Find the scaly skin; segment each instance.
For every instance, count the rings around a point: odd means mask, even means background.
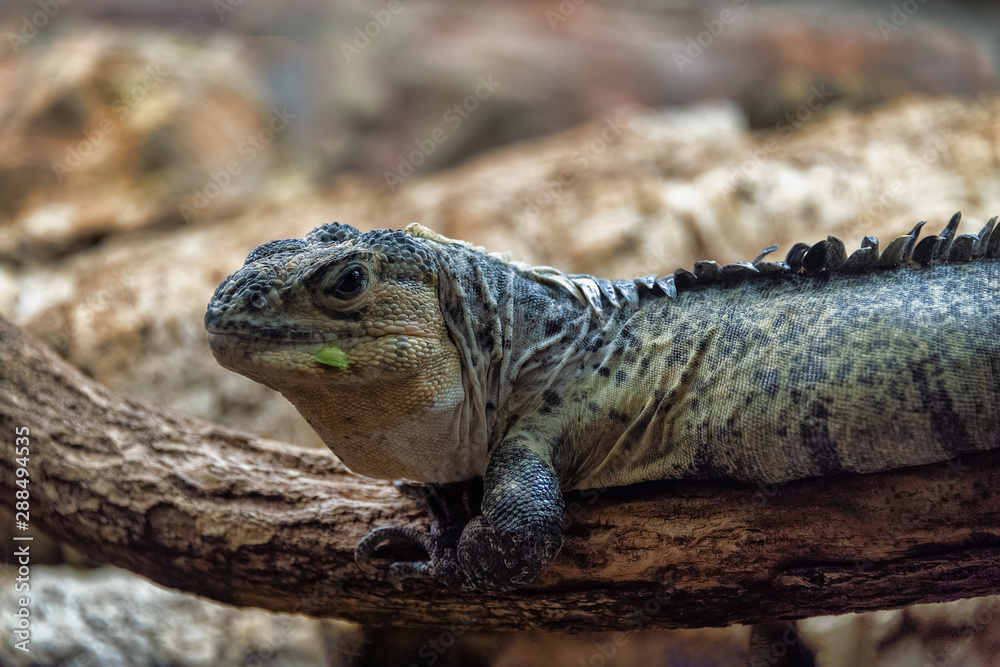
[[[842,472],[866,473],[939,461],[1000,446],[1000,237],[993,220],[977,235],[956,236],[957,214],[941,234],[917,241],[920,225],[881,252],[871,236],[849,259],[838,239],[793,247],[786,262],[755,261],[722,267],[707,261],[664,278],[608,281],[517,264],[413,225],[405,233],[382,230],[361,234],[348,225],[323,225],[302,240],[275,241],[254,250],[244,267],[221,283],[205,315],[210,344],[219,363],[283,393],[348,466],[364,475],[429,483],[424,498],[435,519],[429,537],[398,528],[377,529],[358,545],[362,565],[385,539],[410,540],[428,551],[429,561],[391,565],[390,580],[429,576],[466,589],[509,589],[526,585],[558,551],[562,539],[562,491],[683,478],[774,482]],[[482,477],[482,515],[457,514],[440,485]]]

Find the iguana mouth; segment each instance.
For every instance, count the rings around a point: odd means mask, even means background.
[[[304,331],[302,337],[280,337],[264,334],[240,332],[218,331],[213,331],[209,330],[207,333],[210,345],[214,339],[221,341],[227,339],[244,341],[251,343],[266,342],[270,344],[287,345],[305,345],[324,344],[336,342],[337,338],[328,340],[321,337],[316,337]]]
[[[348,355],[338,345],[336,339],[328,342],[320,338],[304,339],[274,338],[244,333],[208,331],[207,338],[212,354],[222,366],[247,375],[253,379],[264,380],[255,376],[257,372],[264,372],[268,368],[278,368],[287,373],[295,373],[303,382],[300,372],[318,379],[333,370],[344,371],[349,365]],[[318,356],[325,350],[337,351],[336,360],[331,362],[328,352],[326,357]]]
[[[210,332],[206,333],[209,346],[212,352],[217,358],[230,357],[235,360],[242,356],[265,355],[276,353],[287,354],[304,357],[311,356],[324,347],[337,344],[337,340],[327,341],[319,338],[313,339],[281,339],[244,333],[226,332]]]
[[[317,333],[305,331],[289,330],[285,328],[253,326],[250,331],[225,331],[218,329],[206,329],[208,336],[228,337],[250,343],[263,342],[288,345],[299,344],[349,344],[391,336],[426,337],[433,335],[417,327],[391,325],[367,325],[355,331],[341,331],[330,337]]]
[[[257,335],[244,332],[223,332],[207,330],[207,338],[211,352],[222,366],[253,376],[256,370],[262,371],[267,367],[277,367],[286,372],[303,371],[318,379],[331,370],[346,371],[349,367],[355,372],[374,361],[406,358],[417,341],[427,337],[396,333],[392,331],[381,331],[376,335],[363,334],[359,336],[344,337],[344,331],[338,336],[327,339],[315,334],[310,338],[300,339],[287,337],[282,338]]]

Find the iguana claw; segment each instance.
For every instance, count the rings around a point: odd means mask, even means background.
[[[372,565],[371,561],[377,548],[387,542],[398,542],[419,547],[430,555],[433,550],[432,537],[415,529],[396,526],[388,526],[371,530],[355,547],[355,561],[362,570],[371,573],[377,573],[378,569]],[[403,591],[402,582],[407,579],[422,578],[433,578],[431,562],[423,561],[413,561],[409,562],[394,562],[389,566],[386,580],[398,590]]]
[[[431,530],[429,534],[413,528],[398,526],[388,526],[372,529],[355,547],[355,560],[359,567],[370,574],[377,571],[371,562],[377,549],[387,543],[393,543],[418,547],[428,555],[428,561],[403,561],[391,563],[388,568],[386,579],[398,590],[402,590],[402,582],[408,579],[432,578],[453,586],[461,587],[466,583],[460,573],[457,557],[457,545],[463,530],[471,518],[470,496],[475,496],[474,490],[466,485],[450,489],[437,484],[422,485],[396,482],[395,486],[402,495],[420,503],[429,514],[431,521]],[[462,501],[457,503],[451,501],[456,489]]]
[[[377,571],[370,563],[376,549],[387,542],[401,542],[416,546],[420,548],[429,554],[432,548],[430,536],[415,529],[398,526],[387,526],[374,529],[358,542],[355,548],[355,560],[359,567],[369,572]]]

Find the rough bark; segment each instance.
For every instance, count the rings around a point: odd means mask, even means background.
[[[530,589],[503,595],[455,592],[424,582],[411,583],[403,593],[354,566],[352,546],[371,528],[392,523],[421,525],[419,508],[396,494],[391,485],[351,474],[330,454],[293,448],[203,422],[177,417],[114,395],[83,376],[0,317],[0,502],[14,506],[15,428],[30,429],[30,520],[92,557],[120,565],[160,583],[228,603],[383,625],[438,626],[454,624],[481,629],[540,628],[562,631],[714,626],[878,609],[1000,592],[1000,452],[876,475],[818,479],[765,488],[725,484],[659,484],[589,492],[569,497],[570,523],[562,553]]]

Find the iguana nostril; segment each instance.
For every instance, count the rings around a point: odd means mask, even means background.
[[[267,304],[267,299],[264,295],[259,292],[255,292],[249,297],[249,302],[252,307],[259,310],[264,308]]]

